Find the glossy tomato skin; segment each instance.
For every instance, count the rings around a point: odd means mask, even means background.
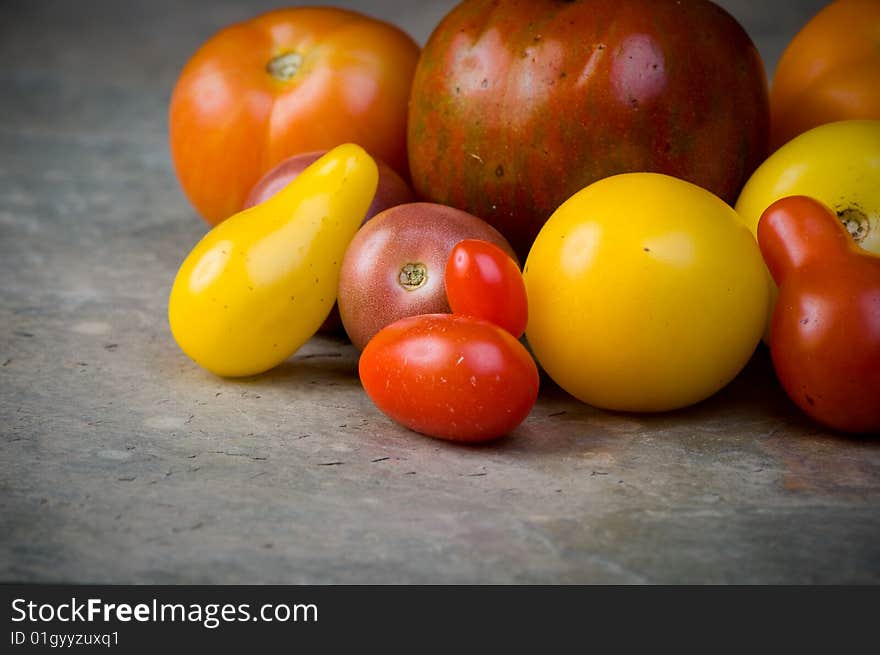
[[[767,276],[756,241],[736,213],[724,202],[703,189],[679,179],[652,173],[629,173],[600,180],[571,197],[550,218],[535,241],[524,270],[530,315],[526,336],[538,362],[556,383],[581,401],[603,409],[645,412],[667,411],[697,403],[721,389],[748,363],[766,322]]]
[[[262,204],[240,212],[209,231],[185,258],[177,273],[168,302],[168,318],[172,333],[182,351],[204,368],[223,377],[237,377],[261,374],[285,360],[314,335],[332,308],[343,253],[359,227],[376,190],[379,170],[370,155],[357,145],[345,143],[329,152],[278,194]]]
[[[448,303],[453,313],[467,315],[486,320],[505,329],[518,339],[524,333],[528,319],[528,308],[525,287],[519,267],[511,257],[495,244],[477,239],[466,239],[455,245],[447,262],[445,274],[445,286]]]
[[[172,94],[169,119],[171,153],[180,184],[197,211],[212,225],[240,210],[248,193],[260,177],[285,158],[298,153],[328,149],[345,142],[355,142],[406,176],[406,108],[411,78],[420,51],[415,42],[398,28],[354,12],[340,9],[301,7],[277,10],[224,29],[206,42],[186,64]]]
[[[552,0],[465,0],[444,19],[425,46],[414,77],[408,124],[410,164],[415,191],[424,198],[465,209],[497,227],[510,240],[523,260],[542,224],[565,199],[597,179],[624,172],[655,171],[689,180],[732,202],[745,180],[766,155],[769,126],[767,87],[763,64],[752,42],[737,22],[717,5],[703,0],[682,3],[671,0],[583,0],[575,3]]]
[[[539,383],[537,367],[525,348],[506,331],[488,322],[469,317],[445,314],[409,317],[384,328],[369,343],[361,355],[359,366],[360,378],[367,393],[380,410],[392,419],[410,429],[433,437],[462,442],[477,442],[495,439],[511,432],[527,417],[537,398]]]
[[[770,93],[771,111],[771,145],[775,150],[797,135],[821,124],[852,119],[880,119],[880,11],[880,4],[875,0],[838,0],[830,3],[808,22],[786,48],[776,69]]]
[[[778,200],[765,211],[758,225],[758,238],[764,257],[780,290],[771,322],[770,347],[777,376],[790,397],[804,412],[823,425],[845,432],[880,432],[880,257],[858,248],[832,211],[820,202],[801,195]]]
[[[402,318],[422,314],[450,312],[444,285],[445,270],[450,252],[459,241],[470,238],[486,240],[497,244],[513,256],[511,247],[500,233],[479,218],[457,209],[432,203],[410,203],[391,208],[381,213],[365,224],[352,241],[345,254],[339,280],[338,302],[343,325],[353,344],[361,351],[380,329]]]

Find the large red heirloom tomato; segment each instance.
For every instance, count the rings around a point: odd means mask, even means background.
[[[523,258],[543,223],[565,199],[597,179],[624,172],[653,171],[683,178],[710,190],[732,204],[744,182],[766,155],[769,126],[767,84],[762,61],[745,31],[726,11],[706,0],[464,0],[441,22],[424,48],[413,81],[408,128],[409,163],[416,192],[430,200],[459,207],[486,220],[500,230]]]
[[[326,150],[346,142],[355,142],[406,176],[406,115],[410,84],[419,53],[418,45],[402,31],[387,23],[342,9],[301,7],[273,11],[222,30],[203,45],[184,68],[174,90],[170,106],[170,144],[177,175],[189,200],[209,223],[216,224],[240,210],[250,190],[263,175],[287,157],[309,151]]]

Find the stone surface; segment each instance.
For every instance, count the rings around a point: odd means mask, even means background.
[[[166,149],[166,111],[171,88],[182,63],[216,28],[270,7],[260,2],[59,2],[7,0],[0,5],[0,580],[138,583],[756,583],[880,583],[880,448],[875,440],[830,436],[801,417],[779,390],[764,350],[729,388],[696,408],[659,416],[611,415],[574,402],[547,381],[532,416],[513,435],[492,446],[460,447],[420,437],[392,424],[373,407],[356,380],[356,352],[341,340],[316,338],[286,364],[262,378],[223,382],[200,370],[178,351],[166,327],[166,300],[177,264],[206,229],[179,192]],[[764,3],[724,2],[753,34],[771,69],[787,39],[822,2]],[[393,18],[421,41],[452,3],[388,1],[363,5],[375,15]]]

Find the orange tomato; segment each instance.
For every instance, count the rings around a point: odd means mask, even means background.
[[[821,124],[850,119],[880,119],[880,0],[837,0],[826,7],[810,20],[791,42],[783,54],[776,70],[770,93],[772,130],[771,140],[774,150],[797,135]]]
[[[301,7],[277,10],[222,30],[201,47],[183,69],[172,95],[169,120],[171,152],[179,181],[193,205],[209,223],[216,224],[240,210],[251,188],[265,173],[286,157],[306,151],[326,150],[345,142],[355,142],[407,177],[406,118],[410,86],[420,48],[408,35],[390,24],[342,9]]]

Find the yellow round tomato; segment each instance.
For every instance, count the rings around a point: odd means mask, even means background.
[[[771,155],[753,174],[744,187],[736,204],[736,210],[755,235],[759,219],[765,209],[780,198],[793,195],[806,195],[821,201],[833,209],[860,247],[880,255],[880,120],[854,120],[825,124],[799,135]],[[768,324],[776,298],[776,286],[766,273],[770,292],[768,299]]]
[[[780,198],[791,195],[806,195],[821,201],[835,210],[861,248],[880,255],[880,120],[854,120],[826,124],[805,132],[786,144],[766,160],[753,174],[745,186],[736,204],[736,209],[754,234],[761,215],[766,208]]]
[[[580,191],[563,204],[544,225],[529,254],[524,272],[529,304],[528,342],[541,365],[554,381],[578,399],[600,408],[629,411],[665,411],[696,403],[724,387],[746,364],[760,339],[765,320],[767,287],[763,262],[756,241],[733,210],[719,198],[697,186],[669,176],[650,173],[632,173],[605,178]]]
[[[360,226],[377,189],[378,169],[373,159],[359,145],[343,144],[326,153],[277,193],[264,202],[236,214],[209,231],[187,256],[176,275],[167,306],[170,329],[180,348],[198,364],[219,376],[230,377],[257,375],[283,362],[316,333],[335,303],[341,264],[346,248]]]

